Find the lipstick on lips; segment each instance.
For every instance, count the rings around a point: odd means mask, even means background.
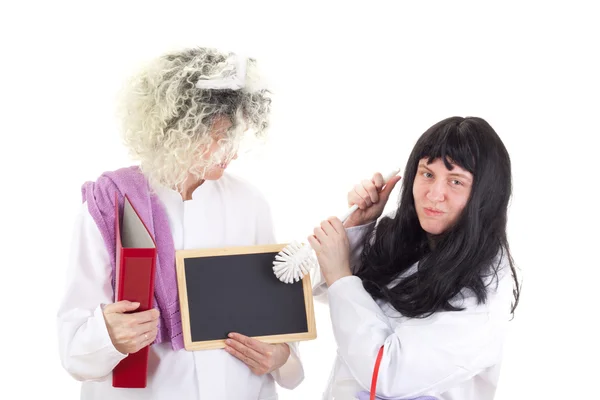
[[[424,208],[424,211],[427,216],[436,217],[436,216],[440,216],[444,214],[444,212],[430,208]]]

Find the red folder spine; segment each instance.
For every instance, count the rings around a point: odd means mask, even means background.
[[[133,312],[144,311],[153,307],[154,278],[155,276],[156,248],[126,248],[122,246],[120,224],[117,212],[116,225],[116,265],[115,288],[115,301],[127,300],[133,302],[139,302],[141,306]],[[134,353],[130,353],[113,369],[112,376],[113,387],[126,388],[145,388],[147,384],[148,360],[149,345]]]

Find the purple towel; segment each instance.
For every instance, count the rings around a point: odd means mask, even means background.
[[[116,247],[114,205],[115,193],[118,194],[119,207],[122,213],[124,196],[126,194],[155,240],[157,248],[157,255],[154,298],[154,305],[160,312],[157,337],[153,343],[170,342],[174,351],[184,348],[175,264],[175,250],[167,215],[162,204],[156,195],[151,192],[148,182],[137,166],[133,166],[103,173],[95,182],[86,182],[82,187],[82,199],[87,202],[88,209],[101,233],[110,256],[113,275],[112,285],[114,290],[115,263],[116,259]]]

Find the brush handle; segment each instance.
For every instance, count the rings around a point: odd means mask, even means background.
[[[355,204],[349,208],[346,212],[340,219],[343,224],[352,214],[352,213],[358,209],[358,205]],[[401,168],[398,168],[382,178],[384,178],[384,185],[393,177],[399,173],[400,169]]]

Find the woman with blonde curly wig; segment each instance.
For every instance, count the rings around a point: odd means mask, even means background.
[[[125,144],[139,164],[104,173],[96,180],[82,185],[82,206],[76,222],[66,290],[58,315],[60,357],[64,368],[76,379],[82,382],[81,399],[237,399],[277,399],[276,383],[288,389],[296,387],[305,377],[295,343],[269,344],[235,333],[224,349],[197,351],[184,350],[175,269],[175,250],[186,249],[266,244],[275,242],[269,207],[261,193],[250,184],[225,172],[230,162],[236,158],[242,137],[250,135],[263,137],[269,125],[270,98],[258,71],[255,60],[208,48],[194,48],[166,54],[153,61],[129,81],[124,90],[119,110]],[[124,300],[115,302],[115,229],[114,210],[115,192],[121,209],[126,195],[154,237],[158,249],[153,309],[136,312],[140,304]],[[113,387],[112,371],[122,359],[149,345],[148,381],[145,388],[129,389]]]

